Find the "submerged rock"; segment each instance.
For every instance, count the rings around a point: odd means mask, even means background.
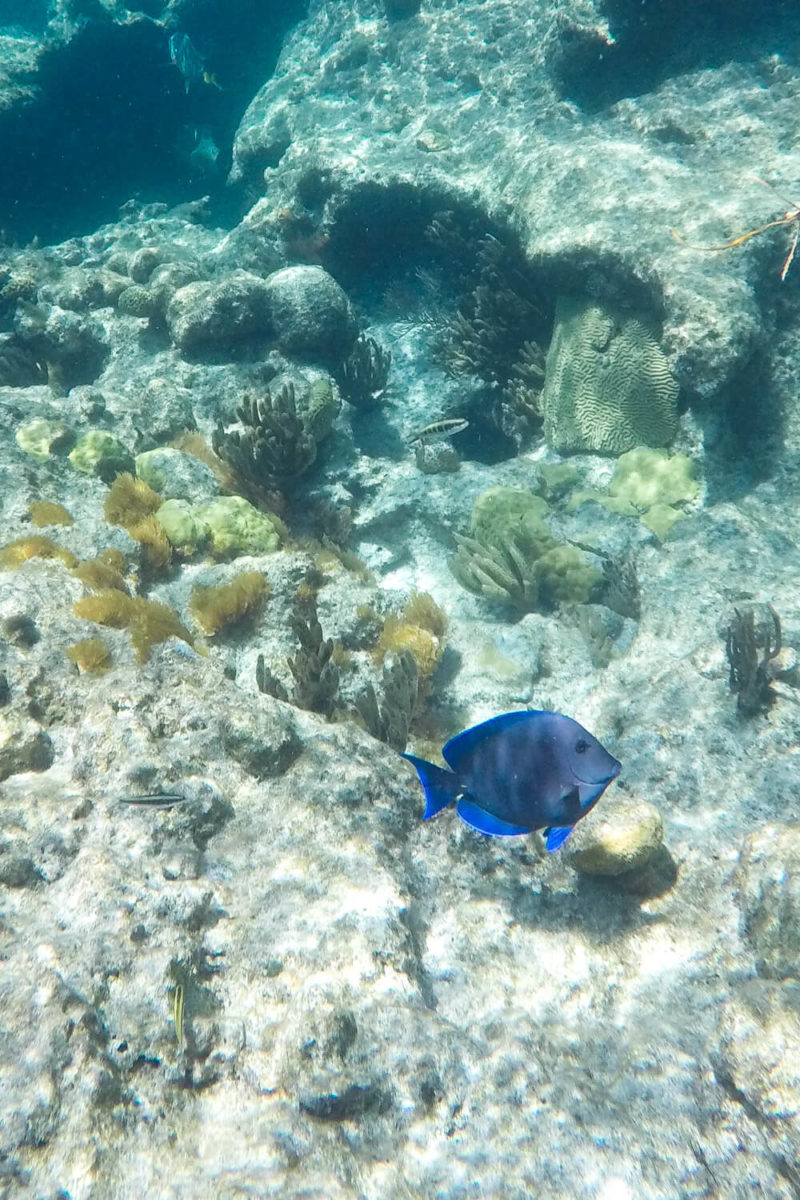
[[[567,846],[569,860],[576,870],[586,875],[614,876],[638,870],[645,866],[661,847],[663,840],[663,821],[655,807],[644,801],[615,798],[596,813],[594,820],[586,822]]]

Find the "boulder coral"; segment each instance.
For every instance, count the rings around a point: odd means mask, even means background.
[[[668,446],[677,432],[678,417],[677,408],[678,386],[652,327],[644,318],[583,298],[567,296],[558,299],[553,336],[546,360],[545,381],[541,399],[546,439],[555,450],[618,455],[637,446]]]

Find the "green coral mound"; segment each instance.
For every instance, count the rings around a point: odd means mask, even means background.
[[[551,609],[565,602],[587,603],[602,583],[603,573],[584,552],[570,545],[558,543],[542,520],[548,507],[542,499],[527,491],[498,486],[481,494],[475,504],[471,520],[471,536],[456,535],[457,551],[450,564],[454,576],[464,587],[487,600],[513,607],[522,612]]]
[[[213,556],[219,558],[235,557],[241,554],[260,554],[271,553],[280,548],[281,536],[277,520],[273,520],[268,514],[260,511],[242,497],[229,496],[220,498],[208,504],[199,506],[193,512],[198,521],[207,527]]]
[[[155,515],[173,548],[184,557],[189,557],[200,549],[207,548],[214,559],[236,558],[240,555],[258,555],[272,553],[280,548],[284,530],[278,518],[257,509],[244,498],[237,496],[218,497],[210,503],[194,505],[182,499],[169,499],[159,507]]]
[[[663,452],[643,447],[639,447],[624,454],[617,460],[609,487],[609,495],[629,502],[638,510],[646,510],[657,504],[670,505],[694,501],[699,494],[700,487],[692,460],[681,454],[670,456]]]
[[[68,457],[72,467],[78,474],[97,475],[111,482],[116,474],[132,469],[132,456],[123,444],[113,435],[103,430],[89,429],[77,442]]]
[[[619,456],[606,494],[591,490],[573,492],[569,499],[568,508],[572,512],[584,502],[595,501],[610,511],[628,516],[637,516],[663,543],[668,537],[672,528],[685,514],[679,506],[695,501],[700,493],[700,483],[697,478],[694,462],[685,455],[670,455],[663,451],[640,447]]]
[[[557,301],[554,332],[546,361],[545,382],[541,400],[547,441],[556,451],[586,451],[618,455],[639,446],[667,446],[675,436],[678,422],[677,409],[678,386],[651,326],[643,319],[584,298],[562,297]]]
[[[73,436],[67,425],[59,420],[35,418],[19,427],[15,435],[17,443],[24,452],[39,461],[45,461],[59,448],[69,443]]]

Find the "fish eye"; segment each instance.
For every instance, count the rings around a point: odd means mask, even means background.
[[[575,747],[575,752],[579,754],[583,754],[589,749],[589,745],[586,740],[581,738],[576,742]]]

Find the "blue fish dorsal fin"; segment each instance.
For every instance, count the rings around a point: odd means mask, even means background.
[[[440,812],[456,798],[459,786],[457,778],[452,773],[425,760],[409,754],[403,754],[400,756],[410,762],[416,769],[424,789],[425,799],[425,808],[422,819],[428,820]]]
[[[456,810],[460,818],[469,826],[479,832],[488,836],[499,837],[517,836],[527,834],[531,832],[529,828],[510,824],[485,811],[472,801],[463,796],[457,800]]]
[[[460,763],[478,747],[488,737],[506,731],[516,725],[541,718],[544,714],[538,710],[524,710],[506,713],[491,718],[460,733],[449,740],[442,749],[442,756],[453,771],[457,770]]]
[[[552,827],[543,831],[546,838],[546,848],[547,852],[552,853],[561,847],[573,831],[574,826],[569,826],[565,827]]]

